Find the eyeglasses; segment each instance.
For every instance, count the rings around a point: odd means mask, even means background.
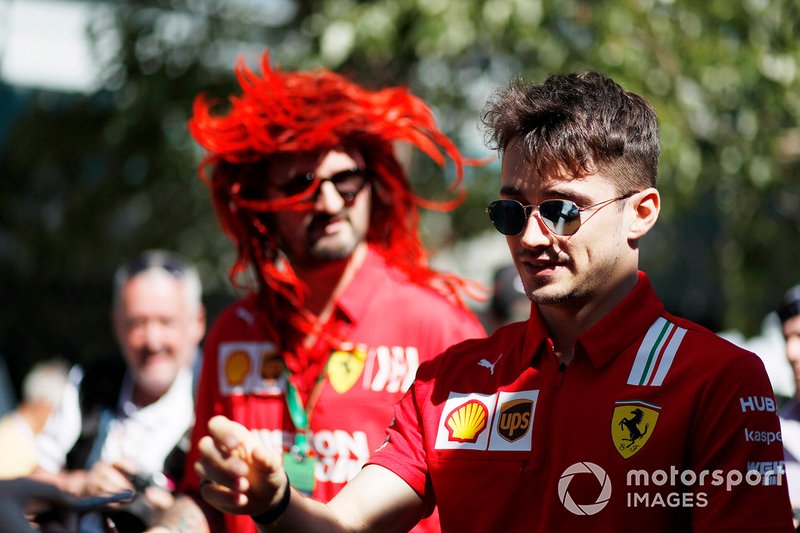
[[[627,194],[585,207],[580,207],[572,201],[559,199],[546,200],[538,205],[524,205],[516,200],[505,199],[492,202],[486,209],[493,226],[501,233],[505,235],[517,235],[523,231],[528,220],[536,209],[540,218],[549,231],[556,235],[563,236],[569,236],[575,234],[581,226],[580,212],[601,208],[616,201],[630,197],[637,192],[632,192]]]
[[[308,172],[295,177],[285,183],[278,186],[278,190],[286,197],[305,195],[299,201],[304,202],[315,202],[321,188],[322,182],[330,180],[337,192],[348,206],[354,202],[357,195],[361,192],[368,182],[368,170],[355,167],[338,173],[324,179],[318,178],[314,172]]]

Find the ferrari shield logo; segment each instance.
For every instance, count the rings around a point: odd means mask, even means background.
[[[614,409],[611,426],[611,435],[615,447],[622,457],[627,459],[642,449],[652,434],[658,420],[660,407],[655,405],[639,401],[617,401]]]
[[[361,376],[364,368],[366,357],[366,351],[360,348],[356,348],[350,351],[336,350],[330,357],[327,366],[327,372],[330,383],[336,392],[343,394],[349,390]]]

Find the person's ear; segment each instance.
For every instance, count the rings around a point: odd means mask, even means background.
[[[206,332],[207,316],[205,307],[201,303],[200,305],[195,318],[193,327],[194,335],[198,344],[201,342]]]
[[[630,200],[634,210],[634,217],[628,231],[628,238],[632,240],[637,240],[644,236],[653,226],[657,220],[660,209],[660,196],[657,190],[651,187],[633,195]]]

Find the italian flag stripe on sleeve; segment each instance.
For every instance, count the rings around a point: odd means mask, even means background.
[[[651,326],[645,336],[635,358],[627,383],[640,386],[658,386],[662,385],[687,330],[679,327],[660,316]]]

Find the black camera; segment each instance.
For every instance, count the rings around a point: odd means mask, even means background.
[[[136,495],[133,500],[120,506],[106,510],[103,514],[111,519],[119,533],[139,533],[148,529],[152,522],[155,511],[145,497],[144,492],[147,487],[157,487],[169,491],[168,480],[163,473],[157,472],[150,474],[126,474],[136,490]]]

